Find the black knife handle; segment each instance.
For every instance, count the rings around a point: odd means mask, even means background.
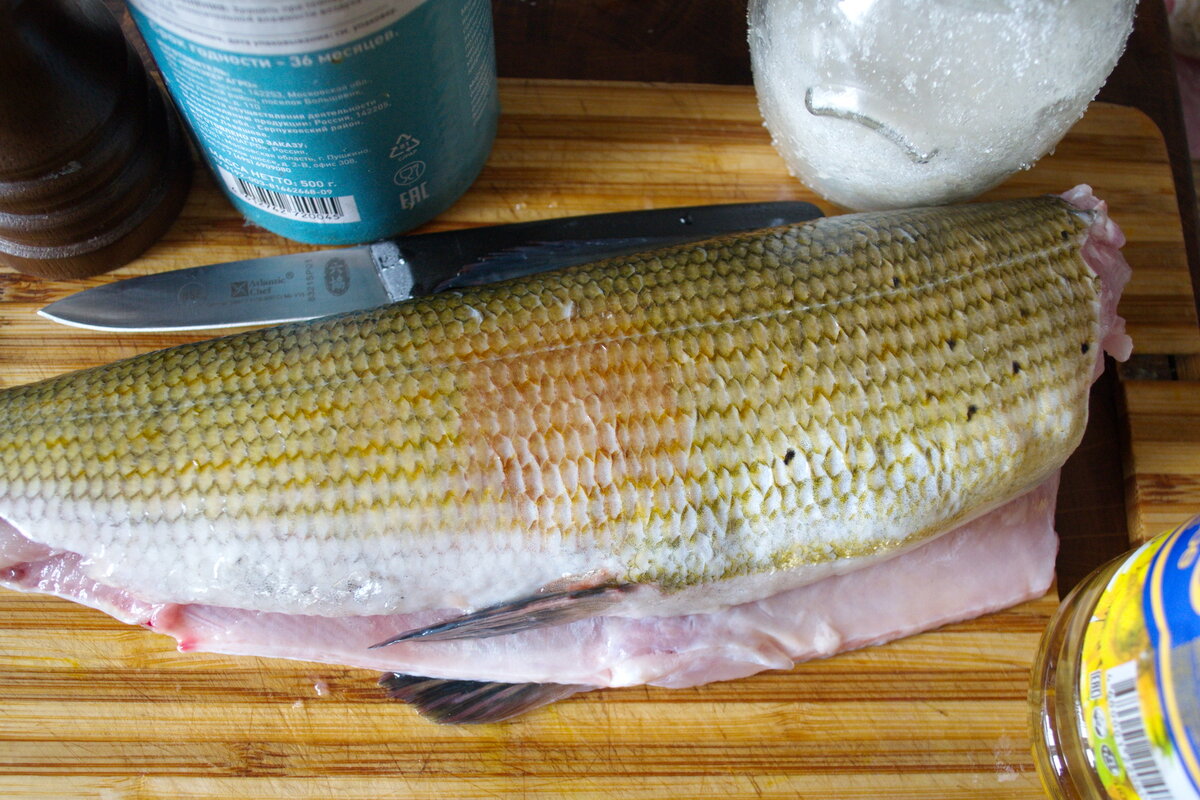
[[[732,233],[800,222],[824,216],[818,206],[802,201],[773,201],[679,207],[630,212],[615,212],[516,223],[402,237],[386,242],[395,246],[399,258],[411,265],[420,265],[411,290],[414,296],[450,288],[488,283],[650,249]],[[447,265],[429,269],[430,264]]]

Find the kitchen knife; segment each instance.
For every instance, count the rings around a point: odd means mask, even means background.
[[[609,257],[740,231],[770,227],[822,217],[822,212],[811,203],[792,201],[726,204],[595,214],[399,237],[363,246],[274,256],[188,268],[115,281],[68,296],[41,309],[38,313],[62,324],[99,330],[140,332],[192,330],[280,323],[369,308],[440,290],[497,281]]]

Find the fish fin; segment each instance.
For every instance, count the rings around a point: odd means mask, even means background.
[[[424,716],[438,723],[455,724],[470,724],[500,722],[583,691],[595,688],[590,686],[548,683],[505,683],[439,679],[393,673],[382,676],[379,682],[387,691],[389,696],[412,705]]]
[[[620,601],[636,584],[609,585],[572,590],[541,593],[513,601],[495,605],[430,626],[405,632],[373,645],[368,649],[376,649],[407,640],[438,641],[494,637],[536,628],[560,625],[595,616]]]

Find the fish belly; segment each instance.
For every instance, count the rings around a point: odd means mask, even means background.
[[[1055,475],[1034,490],[969,523],[894,558],[713,613],[639,618],[604,616],[492,638],[437,642],[408,642],[373,651],[370,646],[398,630],[415,629],[439,618],[437,614],[325,617],[257,612],[215,605],[145,606],[95,585],[61,582],[73,565],[61,562],[55,568],[27,573],[25,588],[33,590],[52,584],[131,622],[138,622],[177,639],[182,650],[296,659],[458,680],[571,684],[605,687],[651,684],[677,688],[736,678],[895,639],[902,636],[990,612],[1044,594],[1052,583],[1057,540],[1053,528]]]

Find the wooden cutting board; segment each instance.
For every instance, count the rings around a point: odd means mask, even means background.
[[[375,685],[377,675],[326,665],[176,652],[168,638],[116,622],[95,611],[54,599],[0,591],[0,793],[9,798],[1042,797],[1029,752],[1028,669],[1042,629],[1057,603],[1054,596],[902,641],[775,673],[688,690],[629,688],[582,695],[501,726],[438,727],[383,697]],[[840,212],[789,177],[771,147],[749,88],[576,82],[501,82],[504,113],[495,152],[473,189],[427,231],[559,215],[728,200],[804,199],[818,202],[829,214]],[[1059,146],[1056,153],[989,194],[996,197],[1057,191],[1090,182],[1108,202],[1130,239],[1125,249],[1136,273],[1121,305],[1140,353],[1200,354],[1200,343],[1164,148],[1153,124],[1132,109],[1096,105]],[[245,225],[202,176],[180,220],[146,257],[110,275],[71,283],[44,282],[0,273],[0,386],[42,378],[199,337],[199,335],[111,335],[63,328],[34,316],[34,310],[66,293],[132,274],[307,249]],[[1132,486],[1191,479],[1192,495],[1134,494],[1134,524],[1175,521],[1194,497],[1200,441],[1178,442],[1172,459],[1125,467]],[[1152,381],[1128,393],[1134,420],[1132,452],[1152,454],[1184,412]]]

